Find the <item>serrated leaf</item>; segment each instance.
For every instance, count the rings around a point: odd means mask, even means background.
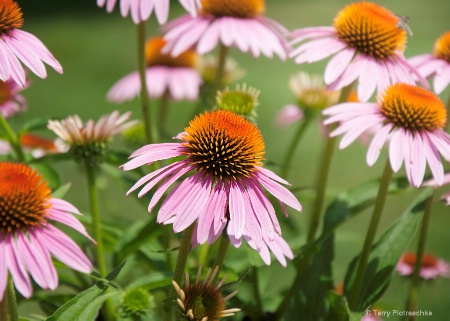
[[[105,295],[104,292],[111,285],[111,283],[120,272],[125,263],[123,263],[106,276],[104,280],[99,281],[93,286],[75,296],[74,298],[59,308],[53,315],[46,319],[46,321],[94,321],[103,302],[110,296],[117,294],[117,292],[109,293]],[[100,298],[101,296],[105,296],[105,298]]]
[[[358,302],[354,311],[363,311],[379,299],[387,289],[391,280],[396,265],[402,254],[406,249],[415,234],[429,198],[432,194],[432,188],[424,189],[424,191],[402,215],[381,237],[375,244],[372,249],[366,269]],[[344,285],[345,293],[348,294],[354,283],[355,278],[360,256],[358,255],[350,264],[345,280]]]

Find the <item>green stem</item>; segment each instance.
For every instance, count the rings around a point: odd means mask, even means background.
[[[357,307],[362,287],[366,269],[376,234],[384,208],[385,203],[387,196],[390,183],[392,178],[393,172],[391,168],[389,160],[387,160],[382,177],[381,179],[376,201],[374,207],[372,216],[359,261],[356,276],[349,297],[349,307],[354,311]]]
[[[254,317],[255,320],[261,320],[262,316],[264,312],[260,293],[259,284],[259,276],[258,272],[259,272],[257,267],[253,266],[251,269],[252,273],[252,285],[253,289],[254,299],[256,302],[256,310],[257,308],[256,314]]]
[[[90,165],[88,160],[86,160],[85,164],[86,176],[87,174],[88,188],[89,202],[90,210],[92,221],[92,226],[94,234],[94,238],[97,243],[96,249],[98,269],[103,278],[106,276],[108,271],[107,270],[105,258],[100,216],[98,196],[96,185],[96,178],[95,167],[91,166]],[[114,320],[115,311],[111,301],[107,300],[105,303],[105,307],[103,310],[104,316],[106,320]]]
[[[336,137],[328,137],[326,143],[318,171],[319,170],[316,180],[316,196],[309,225],[307,237],[307,243],[311,242],[315,237],[321,218],[325,196],[328,178],[329,170],[334,152],[334,146],[336,141]],[[296,276],[290,288],[284,297],[282,301],[276,310],[274,320],[277,321],[281,320],[289,304],[290,299],[294,294],[302,278],[303,274],[307,268],[312,257],[312,252],[302,257],[297,258],[296,267]],[[338,103],[346,102],[353,86],[351,83],[350,85],[342,89]]]
[[[25,158],[23,151],[21,147],[19,138],[18,137],[11,128],[6,120],[3,116],[1,112],[0,115],[0,128],[4,133],[9,143],[13,149],[16,155],[17,159],[17,161],[22,162],[26,159]]]
[[[156,136],[157,136],[157,132],[153,122],[152,112],[150,104],[150,98],[147,89],[146,70],[145,49],[146,35],[145,30],[146,26],[146,22],[142,21],[137,25],[138,58],[138,67],[141,84],[141,90],[140,94],[141,104],[141,108],[143,120],[146,139],[148,144],[154,143],[158,140]]]
[[[0,321],[7,321],[7,303],[6,292],[5,290],[4,296],[2,300],[1,302],[0,300]]]
[[[158,122],[159,131],[160,135],[158,136],[165,136],[166,125],[168,112],[170,103],[170,94],[167,90],[160,99],[159,113]]]
[[[228,47],[224,45],[221,43],[220,45],[218,61],[216,72],[216,75],[214,85],[214,89],[212,93],[213,97],[212,97],[214,102],[215,101],[215,97],[218,91],[222,89],[223,79],[225,67],[226,60],[228,53]]]
[[[191,248],[192,237],[195,229],[195,223],[183,231],[182,237],[180,243],[177,260],[174,273],[173,279],[177,284],[181,285],[186,266],[187,261]],[[171,306],[165,313],[164,318],[165,321],[171,321],[173,314],[173,310]],[[170,297],[174,296],[176,293],[175,289],[172,287],[170,291],[169,296]]]
[[[216,254],[216,256],[213,263],[213,268],[214,268],[219,265],[219,268],[218,273],[220,270],[220,268],[223,264],[224,260],[225,257],[230,244],[230,240],[227,234],[223,232],[220,238],[218,250]]]
[[[11,277],[8,277],[8,282],[6,292],[6,299],[7,309],[8,311],[6,315],[9,321],[18,321],[19,319],[17,307],[17,303],[16,298],[15,291],[12,279]]]
[[[407,310],[411,311],[415,311],[417,307],[418,295],[420,283],[420,275],[421,265],[425,251],[425,247],[430,219],[431,216],[434,193],[428,198],[426,205],[422,222],[420,230],[418,245],[416,253],[416,259],[415,266],[411,281],[411,286],[409,300],[407,307]],[[409,316],[409,321],[413,321],[416,319],[414,315]]]
[[[299,126],[295,135],[287,151],[287,153],[284,160],[281,175],[281,177],[286,178],[291,165],[292,160],[295,153],[296,148],[298,145],[306,129],[311,122],[311,119],[314,117],[304,115],[306,116],[305,117]]]
[[[325,147],[320,164],[318,168],[319,172],[316,178],[316,197],[314,203],[308,230],[307,239],[307,243],[314,239],[320,223],[324,205],[326,195],[326,191],[329,173],[336,143],[338,137],[328,137],[326,142]],[[353,84],[350,85],[342,89],[338,103],[339,104],[347,101],[352,88]],[[332,130],[333,126],[330,126],[329,130]]]

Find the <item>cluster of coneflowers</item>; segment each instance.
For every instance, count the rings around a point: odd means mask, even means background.
[[[97,5],[111,12],[118,6],[123,17],[130,15],[138,30],[138,69],[113,84],[106,96],[109,101],[118,103],[139,98],[142,112],[140,121],[130,121],[130,112],[113,112],[98,119],[85,122],[76,114],[61,120],[49,120],[47,127],[59,137],[53,141],[26,131],[14,132],[7,120],[26,110],[27,104],[21,91],[30,85],[27,70],[42,78],[47,77],[44,62],[61,74],[63,68],[38,38],[22,30],[23,18],[19,5],[14,0],[0,0],[0,152],[2,156],[0,166],[0,320],[18,321],[15,289],[25,298],[33,297],[33,280],[40,288],[55,290],[58,286],[58,276],[52,256],[75,271],[91,273],[101,291],[94,298],[104,296],[89,320],[101,313],[102,320],[129,319],[151,321],[155,305],[161,307],[144,286],[121,290],[107,289],[116,275],[108,261],[104,241],[97,187],[97,173],[103,163],[121,163],[117,171],[132,171],[141,176],[128,190],[128,195],[139,189],[138,198],[150,193],[148,212],[157,211],[156,223],[173,226],[173,234],[182,233],[170,291],[164,305],[164,321],[176,317],[184,320],[211,321],[233,316],[242,309],[251,320],[259,320],[267,310],[251,311],[242,306],[227,309],[226,302],[235,298],[236,290],[227,294],[226,276],[216,284],[216,279],[227,270],[224,266],[229,245],[240,248],[244,240],[269,266],[273,255],[283,267],[295,263],[297,270],[290,289],[276,310],[269,314],[274,320],[283,320],[289,305],[296,315],[312,313],[302,309],[294,294],[307,278],[315,253],[307,247],[321,246],[324,238],[316,236],[324,215],[328,175],[337,136],[343,135],[338,148],[346,148],[359,138],[368,146],[366,163],[372,167],[386,144],[389,156],[380,180],[372,216],[361,253],[356,259],[350,280],[346,280],[341,291],[334,291],[334,284],[327,285],[346,302],[348,313],[368,321],[372,316],[362,314],[374,305],[382,293],[368,295],[365,281],[373,269],[371,257],[377,248],[375,237],[394,174],[403,168],[410,187],[439,186],[449,183],[450,136],[447,132],[447,109],[439,96],[450,83],[450,32],[444,33],[436,42],[433,52],[408,59],[404,55],[409,29],[404,19],[375,3],[358,1],[345,6],[336,16],[331,27],[312,27],[289,31],[277,22],[265,16],[265,0],[179,0],[188,13],[167,23],[170,0],[97,0]],[[282,60],[292,59],[298,64],[313,63],[330,57],[322,76],[297,73],[289,81],[297,103],[283,108],[277,116],[277,123],[282,126],[300,123],[278,174],[264,167],[265,143],[257,124],[258,90],[245,84],[230,85],[245,74],[229,56],[232,47],[255,56],[278,57]],[[293,156],[306,128],[315,119],[320,119],[325,137],[324,153],[319,163],[312,210],[306,214],[311,222],[307,229],[306,248],[297,256],[283,235],[277,212],[288,216],[288,207],[301,213],[302,207],[285,179],[295,167]],[[418,252],[401,254],[406,247],[392,255],[399,273],[411,276],[411,292],[407,308],[416,309],[419,281],[450,275],[450,264],[424,251],[434,193],[425,188],[427,197],[410,211],[420,211]],[[82,223],[73,214],[80,214],[75,206],[53,195],[62,195],[62,190],[54,190],[33,165],[69,158],[82,166],[87,180],[91,237]],[[188,124],[181,124],[179,133],[166,132],[167,112],[171,101],[198,101],[195,114]],[[211,267],[202,279],[201,266],[193,284],[185,273],[192,249],[200,245],[209,250],[216,242],[218,247]],[[120,133],[134,137],[133,144],[140,145],[127,159],[111,160],[111,140]],[[67,320],[66,310],[88,318],[86,291],[78,296],[86,302],[69,301],[52,315],[50,320]],[[55,222],[68,226],[92,241],[83,251],[70,237],[54,226]],[[160,33],[147,39],[145,22],[155,16],[161,26]],[[153,101],[161,101],[157,121],[153,116]],[[333,316],[333,304],[319,313]],[[256,272],[252,270],[251,282],[258,283]],[[217,56],[201,56],[216,50]],[[175,142],[165,142],[166,137],[174,137]],[[442,197],[450,205],[450,194]]]

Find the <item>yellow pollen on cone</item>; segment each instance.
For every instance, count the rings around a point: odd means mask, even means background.
[[[385,59],[394,55],[396,51],[403,51],[406,44],[407,35],[400,18],[385,8],[376,4],[369,2],[357,2],[347,6],[338,13],[334,20],[334,26],[340,39],[347,43],[351,47],[355,48],[359,51],[378,59]]]
[[[401,83],[398,83],[388,88],[380,99],[381,111],[389,120],[397,126],[410,130],[417,131],[431,131],[437,129],[441,129],[446,126],[447,118],[447,112],[444,104],[440,98],[428,90],[419,87]]]
[[[162,53],[162,48],[166,45],[166,41],[161,37],[154,37],[147,40],[145,48],[145,54],[146,64],[148,67],[157,66],[178,67],[195,68],[197,61],[197,54],[192,50],[188,50],[182,53],[176,57],[172,57],[169,53]]]
[[[438,58],[442,59],[450,63],[450,31],[449,31],[445,33],[440,37],[439,37],[435,43],[433,51],[434,56]]]
[[[219,17],[227,16],[239,18],[254,18],[263,14],[265,10],[265,0],[202,0],[202,12],[204,13],[213,15]]]
[[[23,19],[21,10],[19,6],[15,1],[11,0],[2,0],[0,3],[0,34],[6,34],[11,30],[19,28],[23,26]]]

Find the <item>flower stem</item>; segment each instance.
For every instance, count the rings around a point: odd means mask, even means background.
[[[213,268],[214,268],[219,265],[219,269],[218,272],[220,271],[220,267],[223,265],[224,259],[225,257],[230,244],[230,240],[228,236],[225,232],[223,232],[220,238],[218,252],[217,250],[216,256],[213,263]]]
[[[160,137],[164,137],[166,133],[165,134],[167,118],[169,108],[170,98],[170,93],[166,90],[160,99],[159,114],[158,120],[159,134]]]
[[[214,84],[214,89],[212,92],[213,97],[212,97],[214,102],[214,98],[217,93],[217,91],[222,89],[223,79],[225,67],[226,60],[228,53],[228,47],[221,43],[220,44],[219,55],[217,64],[215,81]]]
[[[23,151],[21,147],[20,142],[17,135],[14,132],[2,114],[1,112],[0,115],[0,128],[4,133],[9,143],[13,149],[19,162],[23,162],[25,159]]]
[[[334,154],[335,144],[338,137],[328,137],[325,146],[324,152],[318,168],[318,174],[316,178],[316,197],[314,203],[310,221],[309,224],[307,238],[307,242],[314,240],[315,236],[320,224],[323,208],[325,200],[328,177],[332,159]],[[338,103],[338,104],[346,102],[353,86],[353,83],[342,89]]]
[[[423,259],[429,223],[431,215],[434,193],[428,198],[426,205],[423,218],[420,230],[418,245],[416,253],[416,259],[415,266],[411,281],[411,287],[409,295],[409,299],[407,305],[407,310],[412,311],[416,311],[420,281],[421,281],[420,276],[421,264]],[[413,321],[416,319],[414,314],[409,317],[409,321]]]
[[[96,185],[96,178],[95,167],[91,166],[88,160],[86,160],[85,164],[86,176],[87,174],[88,187],[89,203],[92,220],[92,225],[94,234],[94,238],[97,243],[97,262],[99,271],[102,277],[106,276],[108,271],[107,270],[105,258],[104,251],[103,239],[102,234],[100,217],[98,195]],[[113,306],[111,301],[107,300],[105,303],[105,308],[103,309],[105,320],[113,320],[115,315]]]
[[[140,94],[141,104],[141,108],[143,120],[146,139],[148,144],[154,143],[158,140],[157,135],[157,131],[154,125],[154,120],[152,116],[152,112],[150,104],[150,100],[147,88],[146,70],[145,51],[146,34],[145,30],[146,26],[146,22],[142,21],[137,25],[138,59],[138,67],[141,84],[141,90]]]
[[[305,116],[305,117],[299,126],[295,135],[287,151],[283,164],[281,175],[281,177],[286,178],[292,162],[293,156],[298,145],[306,129],[311,122],[311,119],[314,117],[309,116]]]
[[[10,316],[6,318],[9,321],[19,321],[19,315],[17,312],[17,308],[16,293],[14,289],[14,285],[12,281],[11,277],[8,277],[8,284],[6,290],[6,294],[5,299],[2,300],[6,302],[8,313],[5,314],[5,316]]]
[[[373,244],[383,211],[389,187],[393,173],[388,159],[385,166],[378,191],[377,198],[374,207],[372,216],[366,236],[363,248],[360,257],[357,269],[355,280],[349,296],[349,305],[350,309],[355,310],[357,307],[360,296],[361,289],[362,287],[367,265]]]
[[[177,260],[175,268],[173,280],[178,284],[181,284],[185,269],[187,261],[191,248],[192,237],[195,229],[195,222],[192,225],[183,231],[182,237],[180,243]],[[164,321],[172,321],[173,310],[171,306],[165,313],[164,317]],[[171,297],[176,293],[174,288],[172,287],[168,296]]]

